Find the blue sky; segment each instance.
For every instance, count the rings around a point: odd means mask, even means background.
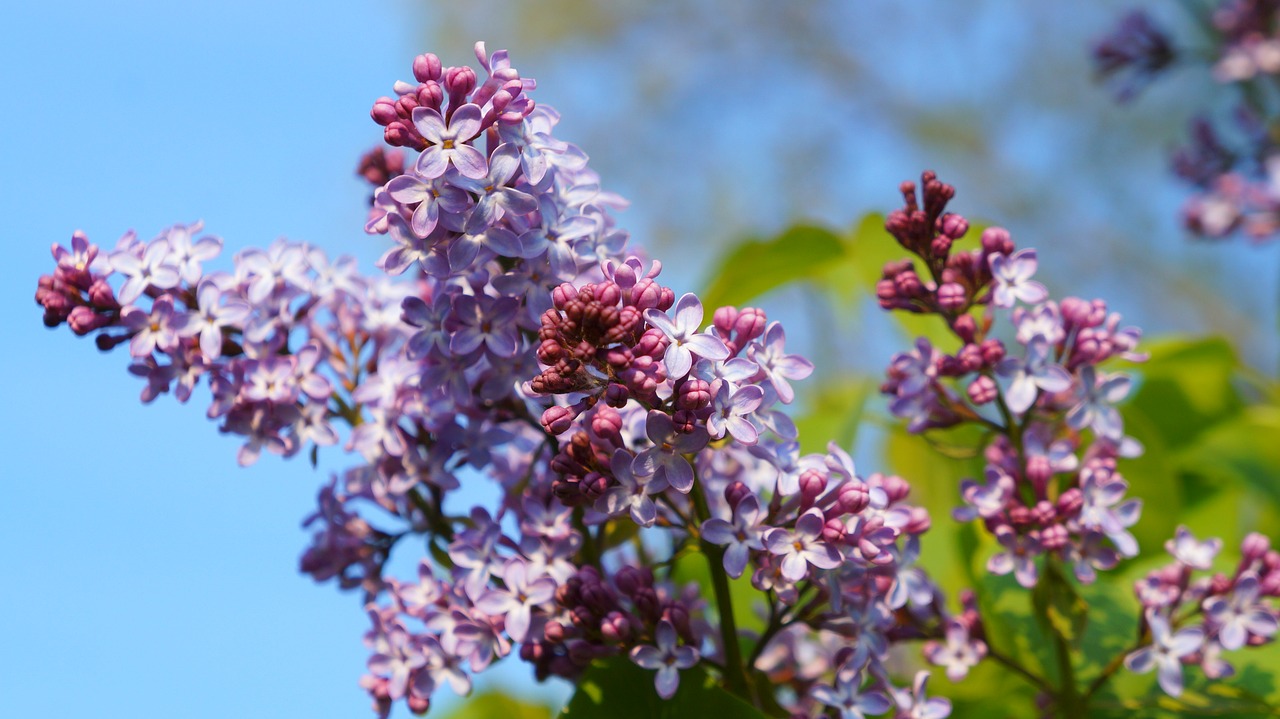
[[[295,570],[306,535],[299,527],[323,475],[303,463],[267,458],[248,470],[234,465],[235,440],[218,435],[199,405],[181,406],[168,397],[142,407],[122,354],[100,357],[90,342],[42,328],[32,297],[37,276],[51,269],[50,242],[66,243],[77,227],[106,247],[130,227],[148,238],[170,224],[203,218],[208,229],[226,239],[226,253],[286,236],[357,256],[368,270],[382,245],[362,233],[365,189],[352,173],[355,159],[381,136],[366,114],[371,103],[407,72],[435,16],[400,2],[79,2],[52,0],[41,3],[6,3],[0,11],[0,161],[5,177],[0,214],[7,255],[0,265],[0,325],[6,333],[0,375],[9,379],[0,437],[4,457],[0,533],[0,713],[7,716],[364,717],[368,700],[355,684],[367,658],[359,639],[367,624],[356,597],[314,585]],[[1051,179],[1065,156],[1079,156],[1082,130],[1064,115],[1011,99],[1007,109],[964,98],[1010,92],[1008,61],[987,49],[1034,54],[1019,16],[978,18],[967,43],[927,34],[942,69],[910,61],[926,55],[875,36],[887,10],[868,10],[867,20],[848,29],[890,59],[866,90],[871,105],[889,82],[913,83],[962,109],[982,108],[976,131],[991,136],[991,165]],[[624,221],[634,229],[653,229],[657,247],[670,249],[673,227],[709,231],[696,223],[699,206],[676,207],[682,194],[710,204],[709,186],[751,171],[750,157],[737,150],[765,124],[715,94],[715,86],[676,86],[675,99],[655,108],[656,122],[723,123],[726,133],[699,144],[676,195],[657,193],[647,154],[629,155],[625,144],[586,146],[606,170],[606,182],[637,202]],[[818,122],[831,156],[849,164],[850,173],[818,177],[801,200],[763,196],[764,177],[739,192],[736,225],[712,240],[752,227],[775,229],[796,216],[848,222],[864,209],[894,207],[893,186],[934,160],[892,123],[863,106],[853,118],[866,133],[833,134]],[[630,34],[597,63],[573,68],[589,51],[569,45],[560,61],[541,55],[539,99],[549,97],[565,113],[569,140],[607,137],[611,101],[631,108],[643,102],[641,83],[621,72],[649,55],[644,44],[662,37]],[[1136,176],[1151,200],[1130,231],[1167,234],[1175,269],[1199,264],[1213,270],[1211,297],[1231,292],[1231,272],[1263,266],[1239,298],[1275,297],[1276,248],[1186,248],[1172,224],[1179,190],[1163,178],[1158,146]],[[1113,217],[1090,195],[1082,208],[1051,197],[1054,215],[1021,221],[1056,233],[1081,214],[1099,224]],[[996,215],[998,188],[974,184],[971,191],[980,210]],[[488,34],[484,18],[465,26],[500,47],[509,27]],[[940,169],[961,173],[973,156],[942,155]],[[1208,321],[1161,318],[1164,328],[1197,331]],[[687,288],[705,273],[686,264],[672,276]],[[799,88],[804,103],[821,96],[821,88]],[[774,127],[787,109],[766,103]],[[1104,268],[1095,285],[1124,275]],[[473,61],[464,54],[445,58],[447,65]],[[1125,291],[1139,307],[1141,287]]]

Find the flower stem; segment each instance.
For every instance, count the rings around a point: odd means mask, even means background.
[[[737,632],[728,578],[723,566],[723,548],[700,539],[702,551],[707,558],[715,595],[725,657],[725,679],[729,690],[753,704],[759,705],[752,693],[747,679]],[[710,518],[710,511],[700,482],[696,476],[690,493],[697,518],[700,523]]]

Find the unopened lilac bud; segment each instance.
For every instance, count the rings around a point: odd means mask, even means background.
[[[419,715],[425,714],[429,711],[431,704],[430,697],[425,697],[410,691],[406,696],[406,702],[409,709],[412,713]]]
[[[802,501],[802,505],[806,508],[811,505],[825,490],[827,485],[827,476],[822,472],[811,468],[802,472],[798,480]]]
[[[633,596],[641,589],[651,587],[653,583],[652,569],[646,568],[639,568],[631,566],[624,566],[618,570],[614,577],[614,582],[618,589],[628,596]]]
[[[1106,304],[1100,300],[1095,300],[1091,302],[1075,297],[1069,297],[1062,300],[1060,304],[1060,310],[1065,325],[1077,328],[1089,328],[1102,325],[1106,318]]]
[[[1034,521],[1042,526],[1046,526],[1050,524],[1054,521],[1056,514],[1053,504],[1047,500],[1040,500],[1032,509],[1032,514]]]
[[[1033,524],[1033,518],[1031,510],[1024,505],[1018,505],[1009,508],[1007,512],[1010,523],[1018,527],[1025,527]]]
[[[681,637],[688,643],[692,643],[694,638],[690,622],[690,617],[687,609],[682,604],[674,603],[665,608],[661,618],[671,623]]]
[[[1065,547],[1069,542],[1069,533],[1063,525],[1055,524],[1047,527],[1040,532],[1040,541],[1043,548],[1048,551],[1054,551]]]
[[[1264,558],[1270,548],[1269,540],[1266,536],[1256,532],[1252,532],[1245,537],[1241,546],[1242,559],[1247,562],[1259,560]]]
[[[892,279],[897,294],[903,297],[910,298],[920,297],[924,292],[924,288],[918,275],[912,269],[901,273]]]
[[[970,315],[963,315],[956,318],[952,325],[952,329],[963,342],[968,343],[973,343],[976,337],[977,327],[975,319]]]
[[[741,347],[763,335],[767,328],[767,316],[763,310],[752,307],[746,307],[739,313],[734,324],[735,340],[737,345]]]
[[[541,424],[550,434],[557,435],[562,434],[570,428],[577,415],[576,411],[570,407],[557,405],[548,408],[544,411],[541,420]]]
[[[944,258],[948,256],[950,252],[952,244],[952,238],[943,235],[939,235],[932,240],[930,246],[931,255],[936,258]]]
[[[657,308],[661,311],[666,311],[672,307],[675,303],[675,298],[674,291],[668,287],[660,287],[660,295]]]
[[[441,62],[437,56],[431,53],[426,53],[416,56],[413,62],[413,73],[416,79],[420,82],[436,81],[441,78],[442,68]]]
[[[989,366],[993,366],[997,364],[1004,358],[1006,351],[1003,343],[997,339],[987,339],[980,346],[984,361]]]
[[[722,338],[728,338],[731,334],[734,328],[734,324],[739,313],[737,308],[730,306],[723,306],[715,310],[713,315],[712,324],[715,329]]]
[[[882,279],[877,282],[875,286],[875,294],[882,307],[890,308],[893,302],[898,299],[898,291],[894,280],[890,279]]]
[[[82,305],[73,307],[67,318],[68,325],[75,334],[82,336],[102,327],[109,326],[113,322],[109,316],[98,314],[88,307]]]
[[[994,254],[1009,255],[1013,253],[1015,248],[1008,231],[1003,228],[997,227],[992,227],[985,230],[981,236],[981,245],[984,252],[989,255]]]
[[[826,521],[823,527],[822,534],[823,541],[834,544],[843,542],[846,536],[846,529],[844,521],[839,517],[832,517]]]
[[[709,384],[704,380],[696,378],[690,378],[682,383],[677,391],[676,408],[683,410],[696,411],[708,406],[712,398]]]
[[[975,372],[982,368],[984,364],[984,359],[980,347],[972,343],[968,343],[963,346],[960,351],[956,354],[956,358],[959,362],[965,373],[970,373]]]
[[[1049,458],[1044,455],[1031,455],[1026,462],[1025,473],[1027,478],[1038,491],[1043,491],[1053,474],[1052,467]]]
[[[869,505],[870,497],[867,487],[864,483],[856,481],[849,481],[842,484],[837,490],[835,510],[845,514],[855,514],[860,512]]]
[[[476,76],[474,70],[467,66],[449,67],[443,74],[443,85],[448,92],[452,103],[457,103],[465,99],[476,86]]]
[[[620,288],[615,284],[611,282],[605,282],[595,286],[595,296],[598,302],[607,307],[612,307],[618,304],[622,299],[622,293]]]
[[[610,384],[606,387],[605,394],[605,401],[608,406],[616,408],[623,408],[630,399],[630,393],[627,387],[621,384],[615,382]]]
[[[591,419],[590,427],[597,436],[611,443],[616,447],[620,447],[624,444],[621,434],[623,423],[621,415],[614,409],[606,405],[602,405],[597,407]]]
[[[596,472],[592,472],[583,477],[580,483],[580,487],[581,491],[589,501],[595,501],[604,495],[609,487],[609,479]]]
[[[977,405],[984,405],[994,400],[998,395],[998,388],[996,384],[990,377],[984,376],[978,376],[969,384],[966,390],[968,396],[973,403]]]
[[[564,641],[567,635],[565,627],[558,621],[552,620],[547,622],[544,628],[544,636],[547,641],[554,643],[560,643]]]
[[[570,302],[577,299],[578,295],[578,290],[571,283],[563,283],[552,289],[552,298],[554,306],[562,312]]]
[[[877,473],[870,476],[867,480],[874,486],[879,486],[886,494],[890,503],[895,503],[903,500],[910,494],[910,485],[906,480],[899,476],[895,475],[884,475]]]
[[[624,643],[630,640],[632,635],[632,624],[625,614],[614,610],[601,622],[600,633],[605,640],[612,643]]]
[[[738,505],[748,496],[753,494],[752,490],[744,483],[738,480],[733,480],[728,483],[724,490],[724,496],[731,510],[736,510]]]
[[[964,307],[967,301],[967,295],[963,286],[957,283],[951,282],[942,284],[938,289],[937,294],[937,301],[939,306],[948,311],[957,311]]]
[[[1210,578],[1208,593],[1211,595],[1219,595],[1228,593],[1232,590],[1234,582],[1222,573],[1216,573]]]
[[[931,526],[931,517],[927,509],[923,507],[911,507],[909,515],[909,521],[902,527],[902,531],[908,534],[915,535],[921,534],[927,531]]]
[[[95,344],[100,351],[109,351],[118,345],[131,339],[131,336],[127,334],[121,335],[111,335],[103,333],[99,334],[95,337]]]
[[[945,235],[953,240],[959,240],[966,234],[969,228],[969,224],[966,218],[960,215],[953,213],[944,214],[940,219],[940,231]]]
[[[370,114],[375,123],[384,127],[399,119],[399,114],[396,109],[395,105],[395,101],[390,98],[383,97],[376,100],[370,111]]]
[[[595,657],[595,651],[589,642],[580,639],[577,639],[566,642],[566,648],[568,653],[568,657],[578,666],[587,666]]]
[[[638,358],[641,356],[646,356],[655,358],[660,357],[664,354],[666,347],[666,337],[661,331],[655,328],[650,328],[642,335],[637,343],[632,349],[633,354]]]
[[[698,417],[696,411],[680,409],[674,412],[671,416],[675,431],[682,434],[689,434],[695,431],[698,426]]]
[[[1071,517],[1077,515],[1083,505],[1083,494],[1081,490],[1075,486],[1064,491],[1058,498],[1056,505],[1059,516],[1066,517]]]
[[[631,291],[631,304],[641,310],[653,308],[662,309],[663,293],[663,287],[651,279],[644,278],[639,280]]]
[[[99,277],[94,280],[89,290],[89,300],[94,307],[99,310],[108,310],[119,309],[120,307],[113,290],[104,277]]]

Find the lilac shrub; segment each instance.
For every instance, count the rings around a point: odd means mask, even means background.
[[[914,258],[887,263],[876,290],[884,309],[937,316],[959,349],[947,354],[922,337],[912,350],[892,357],[881,389],[890,399],[890,410],[917,434],[971,423],[986,431],[984,478],[962,480],[956,521],[979,523],[1000,547],[986,562],[986,570],[995,575],[1011,574],[1028,590],[1051,577],[1048,592],[1061,591],[1067,570],[1080,583],[1089,584],[1123,560],[1137,556],[1140,547],[1129,529],[1140,519],[1141,499],[1125,497],[1129,486],[1120,471],[1122,461],[1139,456],[1144,448],[1126,434],[1117,406],[1134,387],[1130,375],[1106,369],[1115,359],[1141,363],[1138,329],[1123,326],[1103,301],[1067,297],[1057,302],[1034,277],[1038,260],[1034,249],[1017,249],[1008,232],[996,226],[982,231],[977,249],[958,252],[955,245],[969,233],[968,220],[945,210],[955,191],[926,171],[920,184],[902,183],[905,206],[887,217],[886,229]],[[1159,686],[1175,697],[1182,691],[1182,664],[1200,665],[1210,679],[1226,678],[1232,670],[1220,652],[1268,643],[1276,632],[1280,578],[1274,570],[1280,557],[1258,533],[1246,537],[1240,565],[1232,578],[1220,574],[1191,583],[1191,570],[1209,570],[1222,540],[1196,541],[1184,527],[1166,546],[1178,561],[1137,584],[1143,609],[1138,646],[1109,665],[1083,693],[1075,685],[1064,636],[1058,636],[1060,685],[1049,692],[1058,710],[1069,716],[1082,709],[1121,663],[1136,673],[1158,668]],[[953,676],[983,657],[966,646],[965,626],[950,625],[945,643],[928,646],[926,656]]]
[[[889,658],[915,642],[958,679],[985,652],[973,607],[951,617],[939,590],[915,563],[931,517],[908,501],[910,485],[897,476],[859,475],[846,451],[832,442],[824,453],[803,454],[786,407],[813,364],[787,349],[785,329],[756,308],[709,307],[658,282],[662,264],[626,251],[627,237],[612,216],[626,201],[602,188],[583,151],[553,135],[559,116],[530,97],[537,83],[520,75],[504,50],[490,55],[477,44],[480,73],[421,54],[412,64],[414,83],[400,82],[371,109],[388,145],[363,157],[357,171],[374,186],[365,230],[392,240],[374,276],[305,244],[284,242],[236,254],[231,272],[207,269],[223,245],[197,225],[172,227],[146,243],[129,233],[108,253],[77,232],[70,250],[54,246],[55,272],[40,279],[36,297],[51,328],[65,323],[106,350],[126,344],[146,402],[168,391],[184,403],[202,383],[221,431],[243,437],[239,463],[339,446],[358,462],[321,488],[301,569],[318,580],[361,591],[370,621],[368,671],[360,680],[382,717],[398,702],[421,714],[441,686],[466,695],[473,675],[513,653],[532,665],[536,676],[578,680],[596,661],[617,658],[653,672],[654,691],[665,700],[677,695],[682,674],[700,666],[739,698],[772,715],[947,716],[950,703],[925,696],[926,672],[908,687],[895,684]],[[1105,452],[1094,458],[1096,494],[1098,525],[1128,521],[1106,498],[1119,481]],[[1025,301],[1037,292],[1022,254],[999,270],[1004,294]],[[1058,365],[1044,359],[1003,361],[1000,373],[1042,386]],[[730,578],[749,584],[758,627],[738,627]],[[392,552],[423,551],[415,577],[390,577],[383,566]],[[1112,336],[1093,325],[1086,364],[1111,351]],[[947,411],[906,394],[902,401],[932,425]],[[1013,477],[1016,448],[1002,446],[992,464]],[[494,501],[481,503],[461,490],[481,482],[493,488]],[[1105,425],[1107,391],[1081,422]],[[1026,537],[1032,524],[1001,509],[1000,521]],[[679,580],[703,569],[697,554],[705,556],[705,583]],[[904,374],[899,387],[929,386]]]
[[[1261,242],[1280,235],[1280,151],[1275,132],[1277,117],[1271,97],[1280,74],[1280,4],[1267,0],[1215,0],[1207,3],[1184,3],[1201,44],[1207,37],[1208,47],[1186,47],[1144,11],[1134,11],[1124,17],[1111,34],[1094,43],[1093,56],[1097,74],[1111,84],[1119,101],[1129,101],[1173,66],[1192,63],[1206,64],[1214,80],[1233,89],[1231,107],[1220,113],[1208,108],[1201,110],[1191,124],[1188,141],[1172,154],[1173,173],[1195,189],[1183,208],[1184,226],[1198,236],[1215,239],[1241,234]]]

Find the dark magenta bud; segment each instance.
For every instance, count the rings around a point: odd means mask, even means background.
[[[682,410],[696,411],[708,406],[712,398],[709,384],[704,380],[696,378],[689,378],[680,385],[677,396],[676,407]]]
[[[542,415],[541,424],[550,434],[557,435],[569,430],[578,413],[570,407],[556,405],[548,408]]]
[[[626,405],[630,398],[630,393],[627,387],[619,383],[613,382],[606,387],[605,394],[605,401],[608,406],[616,408],[621,408]]]
[[[849,481],[840,485],[837,491],[835,509],[839,512],[846,514],[855,514],[860,512],[868,506],[870,501],[868,489],[864,483],[856,481]]]
[[[975,319],[970,315],[962,315],[956,319],[951,328],[964,343],[973,343],[976,337],[977,327]]]
[[[1069,541],[1069,534],[1064,526],[1056,524],[1046,527],[1040,534],[1040,542],[1044,549],[1050,551],[1054,551],[1065,547]]]
[[[460,66],[458,67],[451,67],[443,71],[443,84],[449,95],[455,110],[474,89],[476,85],[476,74],[469,66]]]
[[[944,214],[940,221],[940,231],[945,235],[953,240],[959,240],[967,233],[969,226],[967,219],[960,215],[953,213]]]
[[[1083,504],[1083,495],[1080,489],[1075,486],[1064,491],[1059,497],[1056,504],[1059,515],[1065,517],[1070,517],[1078,514]]]
[[[968,396],[973,403],[977,405],[981,405],[986,404],[994,400],[998,395],[998,388],[995,382],[991,378],[984,376],[979,376],[972,381],[968,386],[966,391]]]
[[[948,311],[956,311],[962,309],[967,301],[967,295],[963,286],[954,282],[948,282],[943,284],[938,288],[937,295],[937,301],[939,306]]]
[[[662,309],[663,289],[660,285],[650,278],[641,278],[631,290],[631,304],[641,310],[653,308]]]
[[[633,596],[641,589],[651,587],[653,582],[652,571],[648,568],[639,568],[631,566],[624,566],[614,575],[614,582],[620,591],[629,596]]]
[[[1005,348],[1002,342],[997,339],[987,339],[980,346],[984,361],[989,366],[993,366],[1000,362],[1005,356]]]
[[[440,80],[442,74],[442,66],[441,62],[437,56],[431,53],[427,53],[416,56],[413,62],[413,73],[415,78],[421,83]]]
[[[1250,562],[1263,559],[1270,548],[1269,540],[1266,536],[1256,532],[1252,532],[1246,536],[1242,542],[1241,548],[1242,558],[1246,561]]]
[[[927,509],[923,507],[912,507],[910,510],[910,518],[908,522],[901,530],[908,534],[921,534],[927,531],[931,525],[931,517]]]
[[[984,252],[988,254],[1001,254],[1008,255],[1013,253],[1015,248],[1008,231],[1003,228],[997,227],[992,227],[985,230],[981,236],[981,245]]]
[[[744,483],[738,480],[733,480],[727,484],[724,490],[724,496],[732,511],[736,510],[737,506],[748,496],[752,494],[751,489]]]
[[[578,298],[578,291],[571,283],[563,283],[552,290],[552,297],[554,306],[562,312],[570,302]]]

